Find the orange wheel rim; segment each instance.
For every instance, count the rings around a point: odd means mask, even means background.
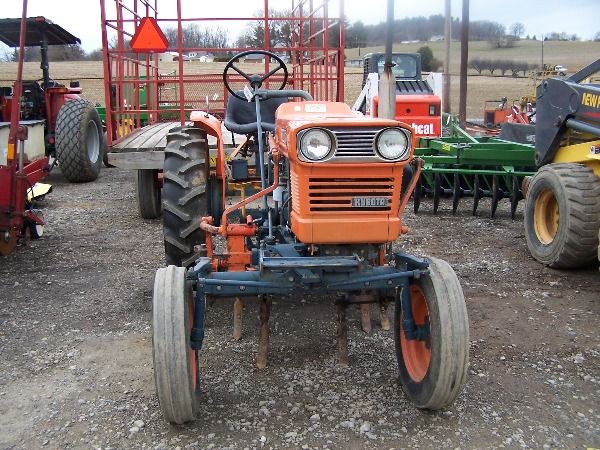
[[[192,386],[194,390],[196,390],[197,382],[197,351],[192,349],[190,352],[190,360],[191,370]],[[188,318],[188,335],[190,334],[193,326],[194,312],[193,301],[189,301],[188,304],[189,313]]]
[[[548,245],[552,243],[558,230],[559,222],[559,209],[557,201],[552,191],[548,189],[544,189],[536,199],[534,205],[534,212],[533,216],[534,222],[534,229],[537,237],[542,244]]]
[[[422,381],[425,377],[429,368],[431,357],[431,349],[429,344],[429,340],[424,341],[420,340],[407,340],[404,331],[402,324],[403,318],[401,314],[400,323],[400,341],[403,361],[409,376],[413,381],[418,382]],[[428,324],[429,317],[429,313],[424,293],[420,287],[416,285],[411,285],[409,290],[411,302],[411,307],[414,321],[416,326]]]

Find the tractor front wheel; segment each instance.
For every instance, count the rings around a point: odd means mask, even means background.
[[[198,352],[191,349],[190,338],[194,314],[194,299],[191,285],[186,279],[186,268],[169,266],[156,271],[153,298],[153,356],[155,384],[159,402],[164,418],[171,423],[181,424],[195,419],[199,403],[199,381]]]
[[[184,267],[188,267],[201,255],[193,248],[205,242],[204,232],[200,228],[201,217],[208,215],[207,207],[206,188],[209,167],[208,152],[208,145],[205,132],[199,129],[191,127],[184,127],[171,130],[167,137],[163,177],[162,201],[163,211],[163,228],[166,263]]]
[[[68,100],[60,109],[56,121],[56,155],[62,174],[71,182],[87,182],[96,180],[101,168],[103,155],[105,151],[105,143],[102,126],[97,112],[92,103],[82,99]]]
[[[155,219],[161,216],[161,189],[159,177],[159,171],[155,169],[144,169],[140,170],[137,170],[136,179],[136,195],[140,216],[145,219]]]
[[[584,267],[596,262],[598,243],[598,231],[600,227],[600,180],[588,166],[571,163],[546,165],[535,174],[529,183],[524,215],[525,234],[528,248],[533,257],[540,262],[551,267],[564,269]]]
[[[469,347],[469,329],[467,311],[461,286],[455,273],[447,262],[430,257],[429,274],[413,281],[409,287],[411,310],[414,323],[420,330],[418,339],[408,339],[403,324],[403,315],[400,302],[396,303],[394,327],[396,354],[399,370],[399,378],[408,397],[417,407],[435,410],[443,408],[453,403],[461,391],[466,379]]]

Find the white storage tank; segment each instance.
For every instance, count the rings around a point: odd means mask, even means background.
[[[26,162],[45,155],[44,130],[44,120],[24,120],[19,123],[28,127],[28,138],[25,142],[25,154],[24,161]],[[10,127],[10,122],[0,122],[0,165],[7,165],[8,142]],[[18,155],[15,155],[15,159],[18,159]]]

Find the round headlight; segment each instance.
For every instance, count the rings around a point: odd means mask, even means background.
[[[398,128],[388,128],[379,133],[376,143],[376,150],[381,157],[388,160],[403,160],[407,158],[410,152],[410,142],[407,133]]]
[[[320,129],[312,129],[303,134],[300,143],[300,150],[303,156],[308,159],[314,161],[318,161],[323,159],[330,154],[332,147],[332,139],[330,134],[324,130]]]

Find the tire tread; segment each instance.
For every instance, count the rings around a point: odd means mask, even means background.
[[[97,112],[91,102],[81,99],[75,99],[65,102],[59,111],[56,121],[56,155],[61,171],[67,180],[74,183],[94,181],[98,176],[101,168],[105,141],[103,136],[101,123]],[[99,136],[99,154],[96,162],[90,162],[85,143],[84,131],[89,119],[94,120],[98,128]]]

